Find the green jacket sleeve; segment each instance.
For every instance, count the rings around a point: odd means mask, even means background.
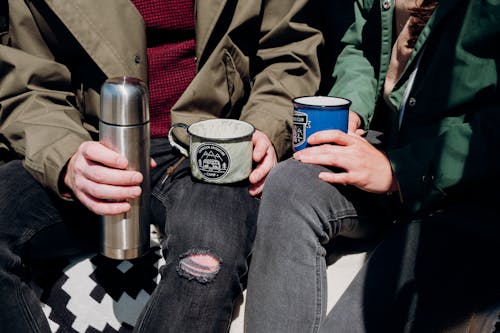
[[[370,15],[374,15],[371,10],[373,3],[369,1],[355,1],[354,6],[355,21],[351,26],[344,36],[342,42],[346,44],[338,58],[334,69],[333,76],[334,84],[329,94],[331,96],[346,98],[352,101],[351,110],[357,113],[362,118],[365,129],[369,126],[374,111],[377,94],[378,57],[372,57],[373,54],[379,54],[378,48],[371,50],[375,43],[380,40],[380,35],[374,34],[379,28],[371,26],[374,22],[379,21],[379,17],[375,17],[375,20],[370,20]]]

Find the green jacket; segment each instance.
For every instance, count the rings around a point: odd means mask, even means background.
[[[0,149],[9,149],[24,157],[24,165],[39,182],[57,192],[60,174],[68,160],[83,141],[97,138],[100,87],[106,78],[127,75],[147,81],[146,39],[143,19],[129,0],[102,1],[98,0],[57,0],[33,1],[10,0],[9,46],[0,46]],[[303,20],[303,11],[309,10],[308,0],[206,0],[195,1],[196,35],[196,55],[197,75],[174,106],[172,112],[172,122],[191,123],[208,118],[221,117],[237,118],[250,122],[270,138],[280,158],[288,152],[291,146],[292,98],[299,95],[315,94],[319,85],[319,68],[315,50],[323,43],[321,33]]]
[[[500,61],[500,5],[498,0],[442,0],[419,37],[404,73],[390,95],[390,100],[399,112],[395,114],[387,108],[381,95],[393,44],[393,18],[394,0],[358,0],[355,4],[356,20],[342,40],[347,44],[340,56],[334,71],[335,84],[330,94],[345,97],[352,100],[352,109],[362,117],[365,127],[373,127],[376,117],[385,112],[393,122],[391,137],[392,145],[387,151],[395,176],[399,182],[406,211],[414,216],[432,214],[450,207],[469,209],[468,202],[476,209],[494,209],[490,202],[498,202],[499,196],[500,142],[498,132],[500,117],[499,71]],[[421,58],[413,84],[408,91],[407,100],[403,97],[412,73]],[[403,106],[404,111],[400,127],[396,124]]]

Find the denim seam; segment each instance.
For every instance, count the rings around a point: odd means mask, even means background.
[[[322,245],[317,244],[315,257],[316,257],[316,294],[316,302],[315,307],[314,320],[312,330],[314,332],[318,332],[320,324],[322,312],[322,301],[321,280],[322,276],[321,275],[321,257],[319,249]]]
[[[22,311],[21,312],[24,316],[26,320],[26,322],[34,332],[41,332],[40,328],[28,307],[26,306],[27,302],[24,296],[20,285],[19,284],[16,288],[16,293],[17,297],[16,297],[19,302],[20,307]]]
[[[26,320],[26,322],[34,332],[41,332],[40,328],[32,314],[29,307],[27,306],[28,302],[24,296],[21,286],[22,282],[16,286],[16,298],[20,306],[21,312]],[[26,232],[22,234],[16,242],[12,242],[11,246],[13,250],[18,248],[25,244],[36,234],[48,226],[40,228],[36,228],[30,229]]]
[[[170,164],[163,174],[158,182],[154,186],[152,191],[152,195],[160,201],[165,207],[165,202],[168,196],[168,190],[166,190],[168,184],[172,182],[175,178],[181,177],[178,175],[184,172],[189,171],[189,167],[184,169],[183,162],[187,159],[183,156],[182,156],[174,162]]]
[[[332,238],[336,237],[340,232],[341,230],[341,226],[337,223],[340,223],[343,219],[350,218],[354,218],[358,216],[356,211],[352,210],[345,210],[338,214],[332,214],[328,216],[326,220],[328,221],[326,229],[327,234]]]
[[[336,212],[335,214],[332,214],[327,217],[327,220],[332,221],[338,221],[342,219],[347,218],[357,217],[358,215],[356,211],[352,209],[348,209],[340,212]]]
[[[165,205],[165,203],[166,195],[155,186],[152,192],[152,195],[161,202],[164,207]]]
[[[29,229],[24,233],[14,242],[10,243],[11,246],[12,244],[12,248],[15,248],[20,247],[24,245],[33,237],[38,233],[45,229],[50,227],[58,223],[63,223],[60,219],[56,214],[52,215],[46,218],[52,220],[57,219],[58,217],[59,221],[52,224],[34,228]]]
[[[144,314],[141,321],[138,320],[137,323],[136,329],[134,329],[134,332],[142,332],[145,325],[145,323],[150,323],[150,318],[154,308],[155,310],[157,301],[156,303],[155,297],[151,297],[144,310]]]

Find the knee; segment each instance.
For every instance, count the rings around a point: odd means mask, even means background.
[[[282,209],[303,210],[316,190],[316,184],[319,180],[318,176],[319,172],[316,168],[317,166],[308,164],[304,164],[294,159],[289,159],[280,163],[272,169],[270,173],[266,179],[265,186],[263,193],[263,200],[266,201],[277,210]]]
[[[210,250],[204,249],[192,249],[187,252],[179,256],[178,264],[176,269],[179,276],[191,280],[204,284],[208,283],[213,281],[221,269],[223,262],[221,258],[217,254]]]
[[[297,179],[297,173],[300,169],[300,165],[297,161],[293,159],[289,159],[281,162],[273,168],[269,174],[266,179],[265,186],[264,190],[266,195],[283,197],[283,194],[290,192],[291,186],[294,186],[294,184]]]

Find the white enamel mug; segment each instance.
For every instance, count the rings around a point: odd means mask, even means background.
[[[170,129],[168,134],[168,138],[171,145],[179,150],[182,154],[190,159],[191,172],[194,177],[205,182],[224,184],[238,182],[247,179],[252,169],[252,153],[253,149],[252,136],[255,130],[254,126],[246,122],[233,119],[211,119],[198,122],[188,126],[182,123],[173,124]],[[182,128],[186,130],[189,135],[190,140],[189,145],[189,152],[183,147],[175,141],[173,134],[174,128]]]

